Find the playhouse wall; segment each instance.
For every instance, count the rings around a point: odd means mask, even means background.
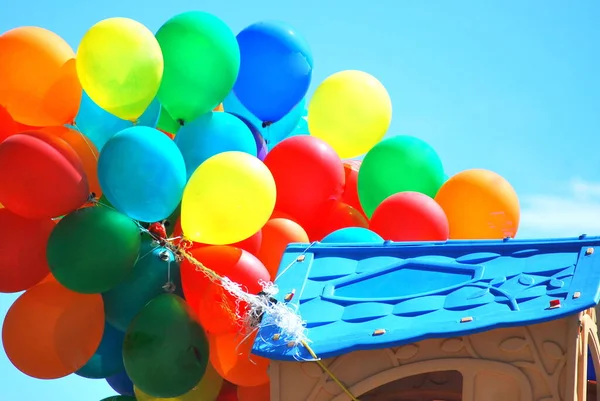
[[[498,329],[482,333],[443,339],[433,339],[392,348],[353,352],[323,361],[337,378],[358,398],[362,400],[403,400],[402,393],[408,390],[415,391],[415,381],[401,379],[419,375],[418,385],[426,387],[430,394],[438,385],[441,396],[450,383],[443,376],[450,371],[458,371],[462,376],[462,401],[585,401],[585,379],[579,380],[585,372],[585,352],[589,336],[598,345],[595,322],[595,313],[591,310],[584,313],[559,320],[530,326]],[[350,399],[335,382],[315,362],[273,362],[270,369],[272,390],[271,401],[346,401]],[[590,336],[580,335],[584,322],[590,332]],[[382,387],[389,383],[398,383],[397,387],[390,386]],[[397,395],[383,393],[397,390]]]

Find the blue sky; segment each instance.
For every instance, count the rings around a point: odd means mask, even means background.
[[[597,23],[600,3],[591,1],[537,0],[482,1],[478,0],[375,0],[371,1],[339,0],[318,1],[234,0],[207,2],[184,0],[105,0],[101,2],[85,2],[72,0],[32,1],[5,0],[0,22],[0,32],[22,25],[38,25],[55,31],[75,48],[85,31],[96,22],[108,17],[121,16],[136,19],[155,31],[170,17],[180,12],[196,9],[211,12],[225,20],[235,32],[256,21],[271,19],[285,20],[302,32],[312,46],[315,68],[312,89],[327,76],[340,70],[355,69],[366,71],[380,79],[391,95],[394,112],[389,134],[410,134],[426,140],[438,150],[450,175],[466,168],[486,168],[498,172],[510,181],[519,193],[522,205],[521,237],[573,236],[582,233],[600,233],[600,29]],[[0,350],[0,375],[2,379],[2,400],[95,401],[114,394],[104,382],[72,377],[49,382],[31,379],[18,372]],[[0,295],[0,319],[16,296]]]

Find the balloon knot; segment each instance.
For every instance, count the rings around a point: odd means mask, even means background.
[[[161,260],[166,262],[169,261],[170,257],[170,255],[169,251],[165,250],[164,250],[159,253],[159,257]]]
[[[149,225],[148,230],[152,235],[156,237],[160,240],[165,240],[167,237],[166,229],[163,223],[161,222],[156,222]]]
[[[273,123],[274,122],[267,121],[262,123],[262,128],[266,128],[271,126]]]
[[[176,287],[174,283],[172,282],[166,282],[162,287],[163,290],[168,293],[174,293],[176,289]]]
[[[178,119],[177,122],[180,126],[184,126],[185,125],[185,121],[182,119]]]
[[[92,192],[91,192],[88,197],[88,202],[90,202],[94,203],[98,200],[97,199],[96,193]]]
[[[258,327],[262,320],[265,313],[265,308],[260,306],[254,308],[249,311],[248,316],[250,322],[250,326],[254,328]],[[261,301],[262,304],[269,305],[277,304],[279,302],[268,293],[264,291],[260,291],[257,295]]]

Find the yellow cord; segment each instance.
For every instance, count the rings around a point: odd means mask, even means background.
[[[328,374],[331,378],[343,391],[352,401],[359,401],[350,391],[334,374],[322,361],[316,354],[312,348],[305,342],[307,341],[302,341],[302,344],[307,350],[311,355],[316,363],[320,366],[322,370]]]

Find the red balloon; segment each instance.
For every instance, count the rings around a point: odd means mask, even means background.
[[[449,225],[448,220],[442,208],[435,200],[424,194],[416,192],[400,192],[388,197],[377,207],[372,216],[369,228],[387,240],[398,241],[443,241],[449,239]]]
[[[214,401],[238,401],[237,390],[237,386],[227,381],[224,381],[220,392],[218,398]]]
[[[41,132],[15,134],[0,143],[0,203],[14,213],[26,218],[51,218],[65,215],[79,208],[87,201],[89,194],[89,188],[84,166],[76,152],[64,140]]]
[[[181,265],[182,286],[187,302],[198,315],[199,319],[206,331],[215,334],[221,334],[235,331],[238,327],[236,319],[232,312],[236,313],[236,299],[220,287],[218,283],[212,282],[190,262],[185,260]],[[256,294],[262,290],[261,281],[267,282],[271,279],[269,273],[263,264],[255,256],[241,249],[229,246],[208,246],[190,250],[192,257],[221,276],[227,277],[234,282],[240,284],[246,292]],[[244,311],[246,305],[241,304],[238,311]]]
[[[326,204],[315,216],[316,217],[307,231],[311,241],[320,241],[329,234],[340,229],[350,227],[356,227],[369,228],[369,221],[357,210],[351,206],[341,201],[333,201]]]
[[[295,136],[284,140],[275,146],[267,155],[264,162],[273,175],[277,188],[276,210],[290,215],[302,225],[311,220],[315,212],[331,199],[339,199],[343,191],[345,180],[343,164],[333,148],[325,142],[315,137],[309,136]]]
[[[362,208],[358,195],[358,189],[357,185],[358,175],[359,170],[363,160],[349,160],[343,162],[345,173],[345,185],[343,194],[341,200],[345,203],[351,206],[359,212],[366,218],[367,218]]]
[[[44,279],[50,272],[46,257],[46,244],[55,225],[54,221],[50,219],[42,219],[38,220],[26,219],[12,213],[6,209],[0,209],[0,226],[4,234],[3,239],[0,243],[0,255],[4,255],[0,264],[0,293],[10,293],[24,291],[34,286]]]
[[[247,387],[238,387],[237,389],[238,401],[271,401],[270,386],[270,382],[259,386]]]

